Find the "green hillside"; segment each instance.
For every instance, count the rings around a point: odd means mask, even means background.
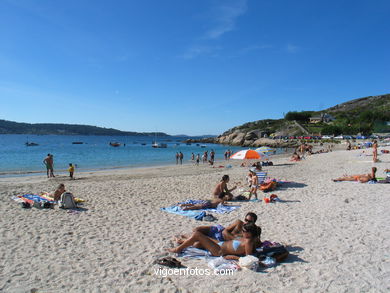
[[[235,131],[247,132],[250,131],[260,131],[269,135],[299,135],[306,134],[319,135],[330,134],[337,135],[342,134],[355,135],[359,133],[366,135],[374,133],[379,133],[390,132],[390,94],[376,96],[371,96],[352,100],[321,111],[291,111],[287,113],[283,119],[272,119],[260,120],[246,123],[240,126],[235,127],[227,131],[221,135],[226,135]],[[327,122],[318,122],[314,123],[310,121],[312,118],[320,116],[328,113],[335,120]]]

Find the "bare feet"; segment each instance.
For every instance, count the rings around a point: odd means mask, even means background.
[[[177,248],[171,248],[166,250],[170,251],[169,252],[175,253],[179,253],[182,251]]]

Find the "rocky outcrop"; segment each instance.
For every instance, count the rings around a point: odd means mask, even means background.
[[[277,147],[296,147],[298,142],[294,141],[286,141],[278,139],[262,138],[258,137],[255,131],[243,132],[238,131],[240,130],[236,130],[231,133],[226,133],[215,138],[210,138],[199,140],[194,140],[190,139],[185,142],[193,143],[197,142],[206,143],[212,143],[230,145],[248,147],[258,147],[262,146]]]

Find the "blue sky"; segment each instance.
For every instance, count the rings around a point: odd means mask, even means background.
[[[165,132],[169,134],[219,134],[232,127],[251,121],[269,118],[282,118],[287,111],[319,110],[359,97],[390,93],[390,1],[330,0],[305,0],[287,1],[277,0],[191,1],[180,0],[150,1],[118,0],[114,1],[88,0],[0,0],[0,119],[32,123],[68,123],[93,125],[129,131]]]

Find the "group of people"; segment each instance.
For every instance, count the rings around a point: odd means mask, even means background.
[[[176,164],[179,164],[179,161],[181,165],[182,164],[184,156],[182,152],[180,151],[181,152],[177,152],[175,156],[176,158]]]
[[[179,253],[189,246],[208,250],[213,256],[222,256],[226,259],[238,260],[240,256],[254,254],[257,248],[261,246],[261,228],[255,224],[257,217],[256,213],[250,212],[245,215],[244,221],[237,220],[226,228],[220,225],[210,226],[202,226],[195,228],[191,235],[182,235],[174,239],[178,245],[177,247],[169,249],[170,252]]]
[[[45,165],[47,173],[47,177],[50,178],[51,178],[55,177],[54,172],[54,158],[53,154],[50,154],[50,153],[44,158],[43,163]],[[69,176],[71,179],[75,179],[74,177],[75,165],[74,165],[71,163],[70,162],[68,168]]]

